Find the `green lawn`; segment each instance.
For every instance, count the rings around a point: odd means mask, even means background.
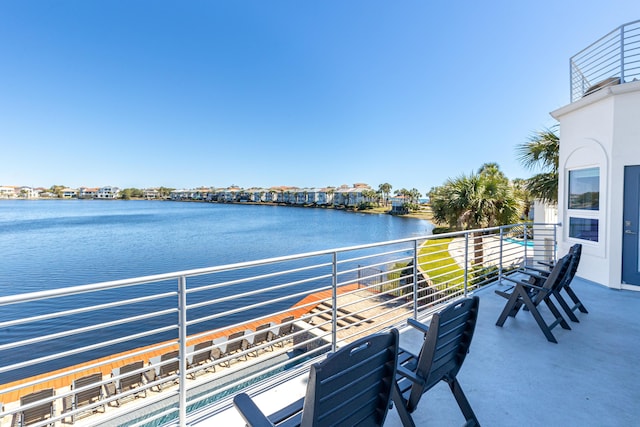
[[[464,284],[464,271],[455,261],[448,251],[448,245],[454,239],[450,238],[427,240],[419,250],[418,255],[419,265],[427,274],[432,281],[434,285],[448,285],[445,287],[450,287]]]

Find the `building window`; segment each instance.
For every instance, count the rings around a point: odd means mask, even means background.
[[[599,210],[599,168],[592,168],[569,171],[569,209],[590,210]]]
[[[596,242],[598,242],[598,226],[599,222],[598,219],[589,218],[585,218],[569,217],[569,237]]]
[[[599,223],[601,212],[599,208],[600,192],[600,167],[589,168],[570,170],[568,173],[568,205],[569,227],[569,237],[572,238],[595,242],[599,242]]]

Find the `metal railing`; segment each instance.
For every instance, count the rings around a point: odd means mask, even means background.
[[[482,286],[494,282],[509,271],[538,260],[556,259],[556,224],[521,224],[398,240],[124,280],[61,289],[0,297],[0,424],[4,426],[31,420],[34,426],[69,423],[82,416],[83,425],[184,425],[202,409],[227,398],[246,386],[259,387],[265,378],[288,377],[349,341],[374,332],[405,324],[407,318],[429,315],[444,302],[464,296]],[[51,393],[34,398],[32,393],[51,389]]]
[[[571,103],[603,87],[640,80],[640,19],[620,26],[570,58],[570,89]]]

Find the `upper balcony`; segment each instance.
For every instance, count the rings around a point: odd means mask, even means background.
[[[620,26],[570,58],[570,97],[573,102],[604,87],[640,80],[640,19]]]
[[[640,416],[637,406],[639,375],[635,362],[640,346],[636,338],[640,330],[640,293],[617,291],[576,278],[574,288],[590,312],[579,316],[580,323],[571,323],[572,330],[553,329],[559,344],[549,343],[528,313],[521,313],[501,328],[494,326],[506,300],[494,294],[503,276],[522,265],[556,258],[556,224],[508,226],[387,242],[36,293],[0,297],[0,424],[6,427],[22,420],[30,409],[45,407],[48,411],[30,425],[108,425],[153,426],[163,425],[222,426],[244,425],[231,404],[232,396],[242,390],[254,396],[267,413],[303,395],[309,366],[347,342],[379,330],[400,327],[402,347],[417,351],[423,337],[405,326],[409,316],[427,322],[432,313],[450,301],[472,293],[480,296],[480,316],[472,346],[459,379],[482,425],[496,426],[527,425],[632,425]],[[417,425],[462,425],[462,417],[445,384],[428,392],[414,416]],[[94,400],[82,400],[80,393],[97,390]],[[401,425],[393,410],[385,425]],[[95,382],[79,384],[78,380],[95,374]],[[26,397],[44,391],[35,402]]]

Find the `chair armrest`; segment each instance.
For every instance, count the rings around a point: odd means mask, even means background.
[[[536,279],[544,280],[549,275],[545,276],[544,276],[534,271],[528,271],[529,269],[527,266],[525,271],[525,269],[521,269],[517,270],[518,275],[519,274],[523,274]]]
[[[540,274],[547,275],[551,272],[547,269],[543,269],[530,266],[527,266],[523,268],[526,270],[530,270]],[[526,271],[522,271],[525,272],[526,274]]]
[[[407,321],[408,324],[413,327],[424,333],[428,332],[429,326],[412,318],[408,318]]]
[[[250,397],[245,393],[240,393],[234,397],[233,401],[234,405],[241,415],[249,427],[273,427],[273,424],[268,419],[260,410]]]
[[[539,286],[534,285],[530,283],[524,282],[514,279],[511,278],[507,276],[503,276],[503,279],[513,282],[525,287],[540,290],[544,290],[544,288]]]
[[[403,377],[408,379],[412,382],[421,386],[425,383],[424,379],[418,377],[414,372],[407,369],[402,366],[397,366],[397,374]]]
[[[548,267],[553,268],[555,264],[556,263],[551,262],[539,261],[537,261],[537,263]]]

